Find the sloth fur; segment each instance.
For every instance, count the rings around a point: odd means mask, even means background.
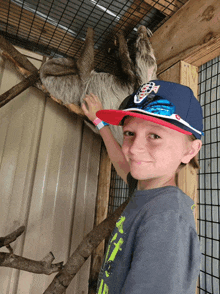
[[[81,55],[78,60],[67,58],[57,58],[51,59],[44,63],[40,70],[40,75],[42,83],[47,89],[51,95],[60,100],[66,105],[72,103],[80,106],[86,94],[92,93],[98,96],[102,103],[104,109],[117,109],[121,103],[127,96],[131,94],[141,85],[151,80],[156,78],[157,65],[153,50],[148,37],[150,32],[146,27],[140,26],[137,31],[136,39],[129,49],[123,33],[117,34],[118,44],[118,52],[119,66],[115,69],[115,73],[101,72],[94,71],[94,50],[93,29],[88,28],[84,48]],[[110,127],[117,141],[122,145],[122,130],[120,126],[110,126]],[[98,133],[96,129],[91,123],[87,122],[94,132]]]

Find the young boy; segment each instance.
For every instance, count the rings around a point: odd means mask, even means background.
[[[192,199],[181,191],[175,184],[175,176],[181,164],[187,164],[194,158],[201,148],[202,122],[202,110],[191,89],[185,86],[163,81],[155,80],[143,85],[134,93],[125,99],[118,110],[102,110],[102,105],[96,96],[92,94],[85,97],[88,108],[83,104],[82,109],[91,121],[97,124],[111,160],[118,174],[128,183],[130,191],[133,192],[129,202],[117,223],[111,237],[100,274],[98,283],[97,294],[195,294],[196,284],[200,269],[200,261],[201,257],[199,241],[191,208],[194,203]],[[111,124],[122,125],[124,138],[122,148],[116,141],[106,123],[100,121],[100,119]]]

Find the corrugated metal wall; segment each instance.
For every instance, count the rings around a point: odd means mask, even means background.
[[[81,119],[53,101],[45,98],[39,90],[31,87],[12,101],[0,109],[0,236],[5,236],[21,225],[26,225],[25,234],[12,244],[15,254],[36,260],[40,260],[51,250],[55,257],[55,262],[65,261],[77,246],[85,234],[93,228],[97,189],[100,156],[101,140],[99,136],[95,134],[85,125]],[[42,294],[55,275],[48,276],[44,275],[39,275],[7,268],[0,268],[0,294]],[[0,57],[0,93],[2,94],[21,80],[14,68]],[[88,260],[67,290],[67,294],[87,293],[90,261]],[[41,63],[39,60],[30,59],[38,69]],[[33,57],[41,58],[37,54]]]

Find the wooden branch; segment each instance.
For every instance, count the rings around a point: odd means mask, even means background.
[[[57,272],[62,269],[63,263],[63,262],[52,264],[53,260],[55,259],[52,253],[53,252],[48,253],[41,261],[37,261],[29,259],[16,255],[9,253],[0,252],[0,266],[8,267],[12,268],[26,271],[38,274],[44,274],[49,275],[55,272]]]
[[[15,241],[24,231],[25,230],[25,226],[22,226],[20,227],[16,230],[8,235],[4,237],[0,237],[0,248],[4,246],[6,246]]]
[[[7,59],[13,63],[18,72],[22,74],[22,76],[27,77],[31,74],[31,72],[20,65],[12,56],[13,55],[11,55],[7,52],[6,51],[2,51],[1,53],[3,57]]]
[[[62,270],[57,274],[52,282],[43,294],[60,294],[64,292],[67,288],[74,277],[81,267],[91,254],[94,249],[100,244],[100,242],[110,235],[115,226],[115,224],[121,214],[126,206],[129,200],[127,200],[109,217],[102,222],[102,223],[97,226],[89,233],[86,236],[74,252],[69,258],[67,262],[64,266]]]
[[[52,264],[53,260],[55,259],[53,254],[51,253],[53,252],[48,253],[41,261],[36,261],[29,259],[16,255],[13,254],[13,251],[10,245],[13,242],[24,232],[26,226],[22,226],[18,228],[18,229],[4,237],[0,237],[0,247],[6,246],[9,249],[10,253],[0,252],[0,266],[13,268],[39,274],[45,274],[50,275],[51,273],[58,272],[61,268],[62,270],[63,262],[61,262],[56,264]]]
[[[181,8],[157,30],[156,30],[151,38],[152,48],[153,46],[158,66],[158,75],[178,62],[182,60],[192,64],[198,66],[216,57],[220,54],[220,20],[219,22],[220,9],[219,0],[209,0],[211,1],[203,0],[190,0]]]
[[[69,258],[64,267],[63,262],[52,264],[54,257],[52,252],[48,253],[41,261],[37,261],[29,259],[13,254],[13,252],[8,253],[0,252],[0,266],[8,267],[26,271],[38,274],[50,274],[59,271],[59,272],[55,277],[52,282],[43,294],[60,294],[64,292],[67,288],[74,277],[84,263],[92,253],[92,252],[104,239],[110,235],[115,226],[116,222],[130,200],[128,199],[109,217],[97,226],[89,233],[86,236],[74,252]],[[10,246],[10,243],[16,240],[17,237],[21,235],[24,231],[24,225],[12,233],[4,237],[0,238],[1,246]]]
[[[8,55],[14,60],[15,60],[15,63],[21,67],[27,70],[31,73],[37,72],[39,70],[22,54],[11,44],[1,35],[0,36],[0,49],[1,47],[2,51],[7,52]]]
[[[2,50],[1,55],[5,58],[11,62],[19,73],[26,78],[27,77],[32,74],[36,74],[36,76],[38,71],[37,69],[31,62],[12,45],[6,40],[5,40],[3,36],[0,36],[0,47]],[[86,119],[86,117],[83,112],[81,108],[77,105],[72,104],[64,105],[62,101],[57,99],[51,95],[38,79],[34,83],[29,85],[29,86],[34,85],[41,91],[49,97],[59,104],[64,106],[70,110],[70,111],[75,113]],[[3,98],[0,98],[0,101],[6,99],[7,95]],[[14,87],[10,90],[12,90],[12,94],[13,96],[13,91],[15,91]],[[0,104],[0,107],[6,104],[2,103],[4,104]],[[14,95],[13,98],[15,97]]]
[[[34,73],[29,76],[12,88],[4,93],[5,94],[0,95],[0,108],[5,105],[18,95],[37,82],[40,78],[38,73]]]

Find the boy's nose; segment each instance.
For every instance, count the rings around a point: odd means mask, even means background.
[[[136,137],[133,141],[130,147],[130,153],[135,154],[138,152],[139,152],[139,153],[144,151],[146,147],[146,145],[145,147],[146,143],[144,139],[145,138],[140,137]]]

